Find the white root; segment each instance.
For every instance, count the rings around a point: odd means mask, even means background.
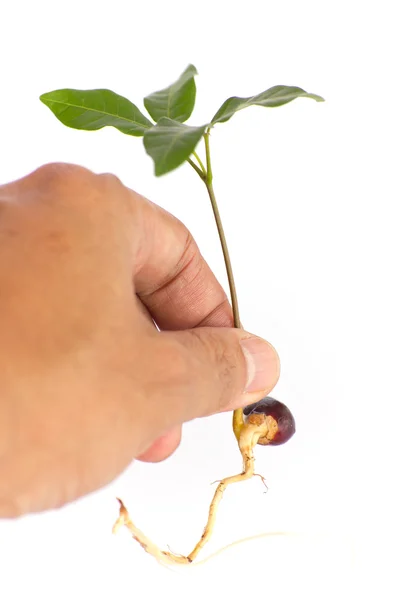
[[[246,423],[243,427],[239,439],[239,446],[243,460],[243,470],[240,474],[224,478],[219,482],[210,505],[208,519],[202,535],[199,541],[188,556],[180,556],[167,551],[163,551],[140,530],[134,525],[125,506],[119,498],[120,508],[120,514],[113,528],[113,533],[116,533],[120,528],[124,526],[129,530],[133,537],[142,547],[145,551],[151,555],[160,563],[166,565],[188,565],[193,562],[201,550],[209,540],[212,534],[216,520],[218,506],[227,487],[231,484],[250,479],[255,475],[254,468],[254,457],[253,450],[259,439],[267,435],[267,425],[264,419],[261,423]]]

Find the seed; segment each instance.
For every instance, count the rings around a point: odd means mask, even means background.
[[[246,418],[252,415],[262,414],[275,420],[277,424],[278,428],[273,438],[269,441],[265,441],[263,445],[280,445],[288,441],[294,434],[296,429],[294,417],[286,405],[271,397],[267,396],[261,400],[245,408],[243,412]]]

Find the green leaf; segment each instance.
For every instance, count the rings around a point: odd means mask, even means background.
[[[196,69],[193,65],[189,65],[176,82],[164,89],[151,94],[144,99],[144,105],[146,109],[156,123],[162,118],[167,117],[179,122],[185,122],[191,115],[194,107],[196,95],[196,87],[194,78],[197,73]]]
[[[143,136],[145,131],[154,125],[140,111],[134,104],[127,99],[107,89],[86,90],[60,89],[41,95],[40,99],[55,115],[63,124],[69,127],[82,130],[98,130],[107,126],[115,127],[124,134],[135,136]]]
[[[149,130],[145,133],[143,142],[147,153],[153,160],[155,165],[155,175],[158,176],[165,174],[175,169],[188,159],[195,149],[198,143],[201,139],[208,125],[197,127],[191,127],[165,117],[159,120],[157,125]]]
[[[222,123],[227,121],[238,111],[252,105],[268,107],[277,107],[288,103],[297,98],[302,97],[310,98],[320,102],[325,100],[317,95],[308,93],[298,87],[284,86],[280,85],[272,87],[258,95],[246,98],[236,97],[231,97],[224,102],[212,119],[211,124]]]

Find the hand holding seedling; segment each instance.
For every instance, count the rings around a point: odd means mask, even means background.
[[[232,328],[232,311],[225,295],[184,225],[165,211],[122,185],[115,176],[94,174],[80,167],[59,164],[45,166],[23,179],[0,187],[0,512],[2,518],[57,507],[105,485],[122,472],[134,457],[160,461],[178,446],[180,425],[194,418],[243,406],[259,398],[276,384],[279,369],[277,353],[265,342]],[[163,331],[157,331],[153,319]]]
[[[222,384],[235,409],[233,413],[233,429],[243,460],[242,473],[220,480],[211,503],[207,523],[199,541],[188,555],[182,556],[161,550],[133,524],[124,505],[120,499],[120,514],[113,531],[125,524],[143,548],[161,562],[175,564],[188,564],[193,561],[211,536],[216,517],[217,507],[227,486],[250,478],[255,475],[253,449],[257,444],[274,446],[288,441],[296,431],[293,416],[285,405],[271,398],[254,403],[250,395],[243,391],[251,383],[250,391],[257,391],[258,400],[272,387],[278,376],[278,363],[272,350],[267,352],[267,344],[255,339],[251,341],[247,334],[242,333],[235,283],[228,248],[214,191],[210,146],[210,134],[215,126],[228,121],[238,111],[251,106],[279,107],[300,97],[323,101],[321,97],[306,92],[301,88],[281,85],[273,87],[257,95],[245,98],[232,97],[225,101],[208,123],[196,127],[184,125],[194,109],[196,92],[195,81],[196,70],[191,64],[174,84],[145,98],[144,105],[149,116],[145,116],[133,103],[109,90],[58,90],[42,95],[41,99],[54,113],[60,121],[69,127],[86,130],[97,130],[109,125],[130,136],[143,137],[145,149],[154,161],[156,176],[164,175],[185,163],[190,165],[205,186],[210,200],[221,243],[229,283],[234,325],[238,330],[217,331],[204,333],[206,344],[201,341],[200,347],[210,349],[215,344],[223,350],[216,338],[229,336],[230,354],[234,360],[229,360],[238,372]],[[168,316],[166,320],[160,319],[152,309],[158,306],[157,302],[147,309],[162,330],[193,327],[193,322],[184,318],[184,303],[191,298],[190,284],[201,303],[209,300],[209,288],[201,284],[201,268],[195,280],[190,279],[191,259],[186,263],[187,256],[183,253],[181,275],[171,279],[168,285],[178,287],[181,305],[172,299],[166,309]],[[219,289],[220,299],[201,321],[196,320],[195,325],[231,325],[231,314]],[[212,369],[207,371],[208,381],[200,380],[210,393],[215,392],[210,384],[220,377],[220,366],[215,361]],[[193,348],[195,362],[200,331],[207,331],[203,329],[173,334],[174,338],[195,340]],[[212,410],[227,410],[230,401],[223,401],[224,393],[219,399]],[[189,389],[196,402],[199,395],[196,390],[199,381],[193,377]],[[169,414],[162,431],[175,427],[176,423]],[[172,406],[181,404],[171,391],[166,392]],[[157,294],[168,296],[166,280],[158,289]],[[204,157],[200,157],[196,146],[204,140]],[[158,339],[165,339],[165,333],[157,334],[152,328],[151,335]],[[163,369],[163,358],[171,360],[175,347],[172,352],[161,359],[161,373]],[[156,401],[155,394],[150,396],[149,405]],[[223,352],[220,356],[223,363],[228,359]],[[143,298],[150,295],[150,290],[143,293]],[[185,378],[189,381],[190,375],[185,371]],[[117,209],[113,203],[113,216]],[[147,240],[153,244],[149,234]]]

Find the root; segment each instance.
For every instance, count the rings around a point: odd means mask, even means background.
[[[265,487],[265,489],[264,493],[267,493],[269,489],[267,484],[266,482],[266,478],[260,474],[254,473],[254,476],[260,478],[262,482]]]
[[[116,533],[123,525],[129,530],[133,537],[142,547],[145,551],[151,555],[160,563],[166,565],[189,565],[195,560],[199,553],[209,540],[212,534],[216,520],[218,506],[227,487],[232,484],[250,479],[255,475],[254,468],[254,457],[253,450],[259,439],[267,434],[267,426],[265,422],[260,424],[247,424],[243,426],[239,439],[239,446],[243,460],[243,471],[239,474],[222,479],[219,483],[215,491],[209,510],[208,519],[202,535],[200,539],[191,552],[185,556],[180,556],[167,551],[162,550],[148,538],[145,535],[142,531],[135,527],[123,502],[119,498],[120,508],[120,514],[113,528],[113,533]],[[260,475],[258,475],[262,480],[265,485],[265,479]]]
[[[322,533],[314,532],[310,533],[306,532],[290,531],[274,531],[272,532],[261,533],[246,537],[231,543],[217,550],[205,558],[191,565],[192,568],[202,566],[212,559],[216,558],[225,552],[240,545],[262,539],[277,537],[288,538],[313,539],[317,540],[322,539],[329,540],[327,539],[335,540],[337,536],[333,533]],[[345,542],[349,547],[350,555],[352,564],[354,565],[356,560],[355,541],[350,536],[339,535],[340,542]]]

